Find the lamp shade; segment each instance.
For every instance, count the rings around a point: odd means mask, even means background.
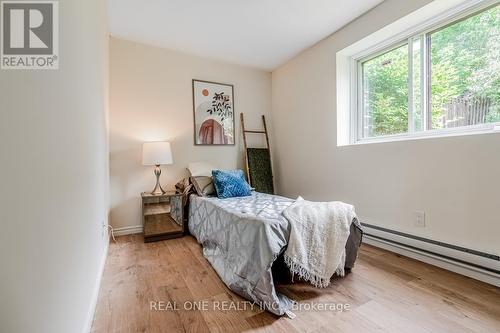
[[[170,144],[169,142],[149,142],[143,144],[143,154],[142,165],[159,165],[172,164],[173,161]]]

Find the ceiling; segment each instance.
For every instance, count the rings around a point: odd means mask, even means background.
[[[365,12],[382,2],[381,0],[215,0],[109,0],[110,29],[112,36],[188,53],[268,70],[273,70],[302,51],[329,35]]]

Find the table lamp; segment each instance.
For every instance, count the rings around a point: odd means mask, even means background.
[[[142,165],[155,165],[154,173],[156,176],[156,184],[154,188],[151,193],[153,195],[161,195],[166,193],[162,188],[160,184],[159,179],[161,174],[161,170],[160,165],[173,164],[173,161],[170,144],[169,142],[148,142],[143,144],[143,154]]]

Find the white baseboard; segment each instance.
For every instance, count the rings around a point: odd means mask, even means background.
[[[363,243],[371,245],[415,259],[453,272],[499,287],[500,287],[500,275],[484,270],[445,258],[412,248],[409,248],[402,245],[364,235],[363,238]]]
[[[108,255],[109,241],[106,241],[105,248],[103,252],[98,273],[92,294],[91,302],[87,317],[86,323],[82,331],[84,333],[89,333],[91,330],[96,309],[101,283],[102,278],[104,271],[107,255]]]
[[[113,230],[114,236],[121,236],[125,235],[142,233],[143,231],[143,226],[141,225],[138,225],[134,226],[124,227],[118,228],[114,228]]]

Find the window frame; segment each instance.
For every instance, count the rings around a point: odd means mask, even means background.
[[[379,44],[367,48],[350,57],[350,111],[350,131],[349,140],[350,144],[357,144],[405,140],[423,138],[488,133],[500,130],[500,122],[496,122],[449,128],[431,129],[429,121],[429,110],[431,106],[430,90],[432,77],[430,72],[431,68],[430,46],[432,34],[490,9],[498,5],[498,0],[470,0],[465,2],[461,6],[450,12],[440,14]],[[363,93],[363,63],[407,44],[408,46],[408,131],[404,133],[371,137],[363,137],[364,123],[365,118],[363,106],[364,102]],[[418,39],[421,41],[420,56],[420,74],[421,96],[420,100],[423,130],[419,131],[414,130],[414,96],[413,83],[414,79],[413,42]]]

